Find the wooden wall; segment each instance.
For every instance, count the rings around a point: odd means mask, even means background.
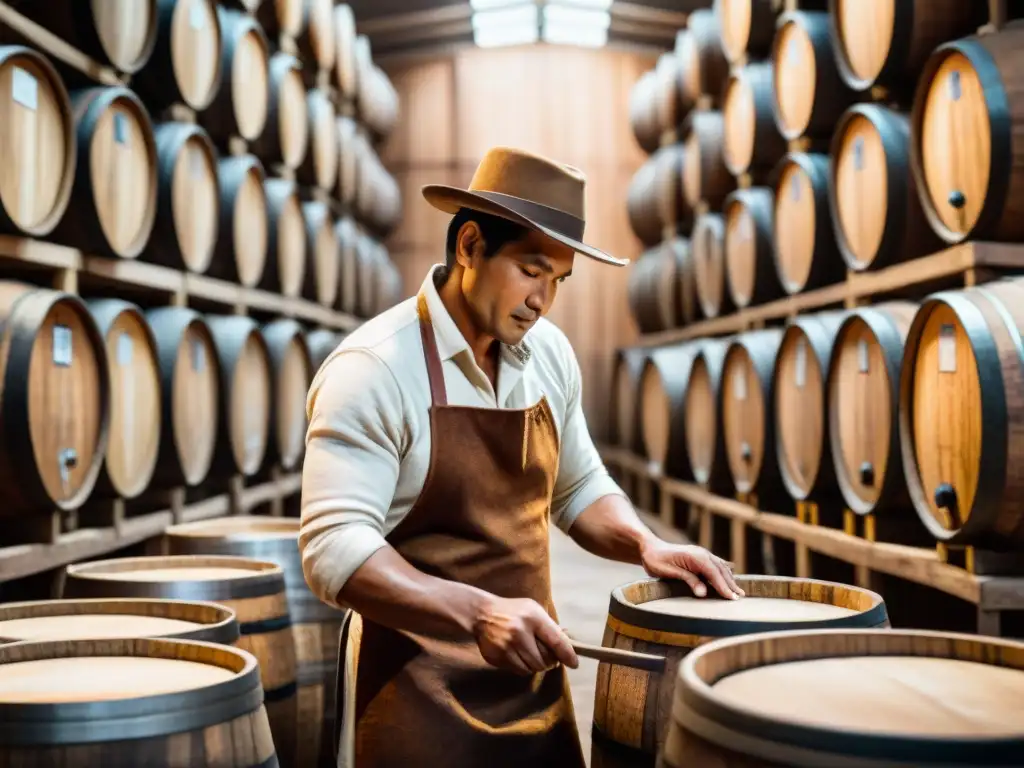
[[[626,210],[627,184],[644,159],[628,127],[629,90],[642,72],[654,66],[655,56],[622,51],[578,49],[545,45],[498,49],[470,49],[427,60],[385,67],[401,97],[401,120],[381,153],[385,165],[398,179],[403,191],[403,221],[387,243],[392,257],[401,271],[407,293],[417,290],[429,265],[443,261],[448,216],[427,205],[419,191],[428,182],[467,186],[479,160],[491,145],[517,146],[581,168],[587,176],[587,241],[616,255],[637,259],[642,249],[629,228]],[[573,275],[561,288],[549,318],[565,331],[575,347],[583,373],[585,406],[595,440],[605,439],[613,349],[633,341],[637,332],[626,303],[627,268],[609,267],[578,255]]]

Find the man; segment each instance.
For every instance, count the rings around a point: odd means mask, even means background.
[[[627,263],[582,243],[585,180],[579,171],[521,151],[498,147],[485,155],[468,190],[432,185],[422,190],[430,204],[452,215],[445,264],[434,266],[416,296],[374,318],[349,335],[321,367],[309,391],[307,452],[303,471],[301,549],[306,580],[320,600],[358,613],[343,632],[339,665],[338,717],[341,729],[338,765],[347,768],[518,766],[584,767],[564,666],[578,666],[571,643],[555,619],[549,579],[549,518],[586,550],[606,558],[639,564],[651,575],[684,580],[699,597],[708,593],[701,576],[726,598],[742,597],[728,564],[699,547],[668,544],[651,534],[603,466],[591,440],[581,406],[581,372],[565,334],[544,318],[578,253],[618,267]]]

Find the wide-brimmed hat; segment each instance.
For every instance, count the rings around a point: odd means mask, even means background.
[[[629,265],[629,260],[614,257],[582,241],[585,225],[585,176],[577,169],[519,149],[497,147],[489,150],[478,166],[468,189],[436,184],[423,186],[422,192],[427,201],[437,209],[452,214],[466,208],[501,217],[538,231],[593,259],[617,266]]]

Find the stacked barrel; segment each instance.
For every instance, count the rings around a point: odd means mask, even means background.
[[[613,433],[618,444],[654,463],[668,476],[696,483],[722,495],[742,494],[765,510],[784,511],[804,501],[816,504],[823,524],[841,525],[869,538],[921,545],[943,543],[1018,554],[1024,549],[1024,508],[1013,462],[1017,423],[1024,419],[1021,388],[1024,282],[977,270],[956,287],[939,292],[920,259],[972,239],[1024,244],[1024,178],[1014,74],[1024,59],[1024,30],[1016,23],[992,29],[984,3],[889,1],[786,4],[799,8],[778,13],[773,1],[720,2],[714,6],[721,48],[731,67],[720,101],[725,137],[721,161],[735,179],[735,188],[721,200],[707,191],[698,205],[685,192],[692,157],[707,158],[698,128],[708,112],[690,112],[681,157],[684,190],[675,220],[695,220],[689,239],[701,315],[708,319],[848,280],[848,274],[921,267],[921,277],[908,289],[845,301],[840,291],[809,313],[768,313],[789,318],[774,327],[737,318],[734,336],[716,336],[716,323],[657,334],[617,353]],[[635,266],[635,285],[650,288],[631,304],[643,333],[670,328],[642,318],[660,318],[669,270],[645,265],[647,256]],[[1001,251],[1004,266],[1024,266],[1024,250]]]

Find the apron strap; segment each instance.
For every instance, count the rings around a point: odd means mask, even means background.
[[[417,309],[432,400],[433,406],[447,406],[447,398],[443,372],[434,332],[425,295],[421,292],[417,298]]]

